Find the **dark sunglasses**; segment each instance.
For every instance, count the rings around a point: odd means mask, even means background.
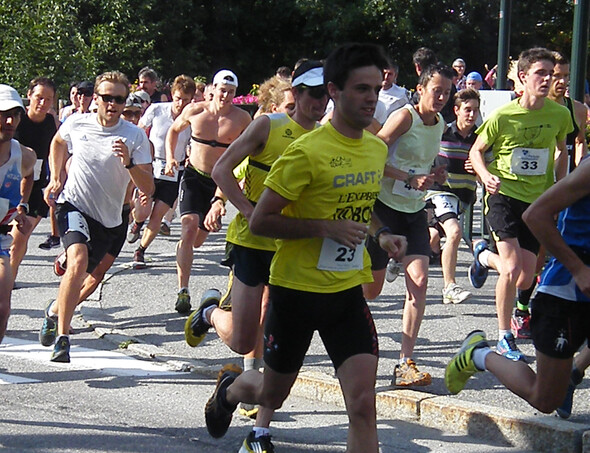
[[[104,94],[98,94],[97,92],[97,96],[101,97],[104,102],[106,103],[110,103],[114,102],[117,104],[125,104],[126,100],[126,97],[122,96],[115,96]]]
[[[123,111],[123,113],[124,116],[134,117],[138,117],[138,118],[142,116],[141,111],[134,111],[127,110]]]
[[[78,92],[77,90],[77,95],[80,96],[90,96],[94,93],[93,92],[92,90],[79,90]]]
[[[327,96],[327,92],[325,88],[323,86],[319,86],[317,87],[307,87],[306,90],[312,98],[317,99],[321,99],[325,96]]]

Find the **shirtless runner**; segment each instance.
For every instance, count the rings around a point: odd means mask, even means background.
[[[234,140],[238,137],[251,121],[249,113],[231,104],[238,85],[237,75],[228,70],[220,70],[213,79],[214,91],[213,99],[191,104],[186,107],[170,128],[166,140],[166,173],[172,175],[178,170],[179,164],[174,158],[173,154],[180,132],[191,126],[191,148],[186,167],[181,180],[179,198],[179,204],[181,219],[181,238],[176,247],[177,272],[179,290],[175,308],[181,314],[189,313],[191,309],[189,289],[189,280],[193,257],[193,247],[199,247],[207,237],[208,232],[203,223],[212,203],[219,201],[214,197],[216,186],[211,177],[211,170],[221,155]]]

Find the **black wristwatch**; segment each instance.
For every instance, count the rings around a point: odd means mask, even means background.
[[[28,203],[20,202],[17,207],[22,207],[25,212],[25,214],[29,214],[29,205]]]
[[[129,165],[126,165],[125,168],[129,170],[130,169],[134,167],[135,167],[136,164],[134,163],[132,159],[130,159],[130,161]]]
[[[225,206],[226,202],[222,197],[218,196],[214,196],[210,201],[211,206],[212,205],[217,201],[222,201],[223,206]]]
[[[378,243],[379,243],[379,236],[383,233],[387,233],[392,234],[392,232],[390,228],[386,226],[383,226],[376,231],[373,237],[374,241]]]

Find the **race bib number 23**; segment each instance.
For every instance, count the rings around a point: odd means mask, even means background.
[[[328,238],[325,238],[323,242],[317,266],[318,270],[333,271],[339,271],[362,270],[363,268],[364,242],[356,247],[356,249],[351,249]]]

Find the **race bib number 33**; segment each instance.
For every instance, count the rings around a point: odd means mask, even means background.
[[[513,148],[511,162],[511,172],[516,175],[531,176],[546,175],[549,159],[549,149],[547,148],[540,149],[532,148],[519,148]]]
[[[330,239],[326,238],[323,241],[319,259],[317,266],[318,270],[333,271],[339,271],[362,270],[363,268],[364,243],[357,246],[356,249],[351,249]]]

